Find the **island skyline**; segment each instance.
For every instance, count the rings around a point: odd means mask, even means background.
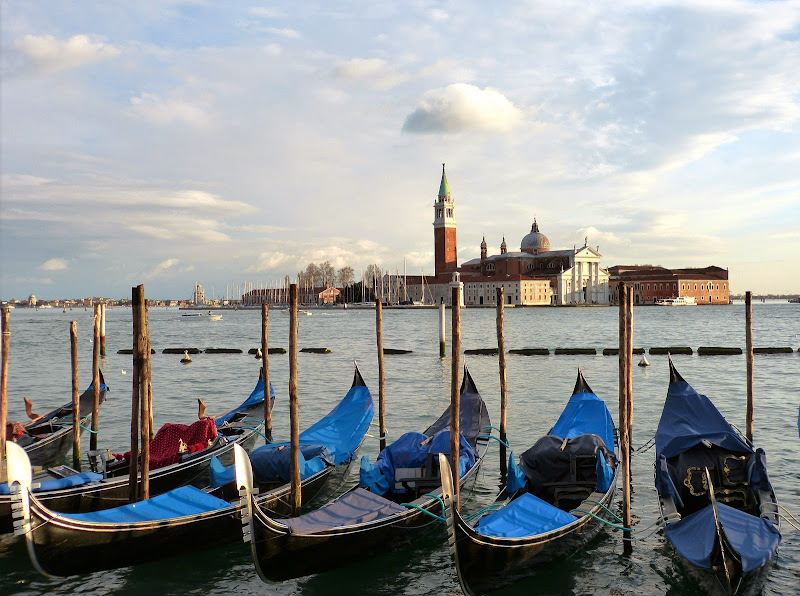
[[[800,134],[800,86],[795,75],[800,58],[800,8],[797,3],[724,2],[691,4],[619,2],[612,5],[432,3],[308,7],[279,1],[270,5],[154,2],[109,12],[106,3],[90,1],[75,7],[36,1],[3,6],[2,183],[0,190],[0,295],[3,299],[103,295],[123,297],[142,282],[151,296],[188,297],[195,280],[218,290],[233,280],[272,280],[295,274],[311,260],[361,270],[374,263],[384,270],[430,275],[435,271],[431,214],[444,161],[459,216],[458,262],[478,258],[483,237],[494,254],[504,237],[513,247],[537,218],[554,246],[599,245],[606,266],[644,264],[673,268],[715,265],[729,269],[732,294],[797,295],[792,255],[800,249]]]

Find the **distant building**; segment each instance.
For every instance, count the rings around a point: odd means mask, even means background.
[[[621,281],[634,285],[634,304],[652,304],[661,299],[684,297],[693,297],[698,305],[730,304],[730,291],[728,277],[728,270],[715,266],[700,268],[669,269],[658,266],[628,266],[620,265],[609,268],[611,279],[612,297],[616,298],[616,288]]]
[[[329,282],[327,288],[318,293],[318,304],[334,304],[336,303],[341,292],[336,288],[330,286]]]
[[[434,231],[435,275],[430,277],[403,277],[403,294],[415,302],[450,304],[451,292],[449,284],[453,281],[453,274],[458,273],[464,285],[465,305],[490,305],[496,302],[496,287],[503,286],[507,305],[536,305],[609,304],[612,299],[609,284],[609,273],[600,266],[602,257],[598,250],[588,246],[588,237],[583,247],[551,251],[549,239],[540,231],[535,219],[530,232],[522,239],[519,251],[509,252],[504,237],[500,246],[500,253],[489,256],[485,237],[480,244],[480,258],[457,265],[455,202],[451,195],[443,164],[439,193],[434,204]]]
[[[205,297],[204,290],[202,286],[199,282],[196,282],[194,289],[193,301],[195,305],[205,305],[206,302]]]
[[[33,294],[29,295],[28,304],[31,307],[35,307],[37,304],[37,299],[35,295]]]

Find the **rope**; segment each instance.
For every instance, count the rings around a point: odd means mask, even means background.
[[[588,515],[596,520],[605,524],[615,529],[627,532],[631,532],[633,530],[631,528],[627,528],[621,525],[616,524],[609,521],[589,511],[578,509],[574,509],[569,512],[572,513],[580,513],[586,515]]]
[[[790,518],[779,513],[777,513],[776,516],[783,520],[796,530],[800,532],[800,527],[799,525],[795,525],[790,519]],[[790,513],[791,519],[795,519],[795,521],[797,521]]]
[[[477,435],[476,438],[483,439],[493,439],[495,440],[506,447],[506,448],[510,448],[509,444],[503,441],[499,438],[492,435]]]
[[[444,517],[435,514],[429,511],[418,505],[411,503],[402,503],[399,505],[406,507],[418,510],[427,515],[439,521],[444,523],[446,521]]]
[[[490,424],[491,425],[485,425],[481,428],[484,429],[488,429],[495,430],[499,432],[502,432],[500,428],[497,427]]]
[[[637,454],[646,452],[652,448],[655,444],[655,434],[649,441],[640,447],[634,450],[633,453]]]
[[[424,495],[432,498],[438,501],[442,508],[442,513],[444,514],[446,510],[446,507],[444,502],[442,498],[439,496],[435,494],[431,493],[427,493]]]
[[[98,430],[93,430],[81,424],[82,425],[79,425],[81,429],[85,430],[93,434],[96,434],[100,431]]]
[[[501,508],[506,504],[503,503],[493,503],[488,505],[477,512],[471,515],[465,516],[464,520],[470,521],[479,517],[486,513],[491,511],[495,511]]]
[[[250,430],[255,432],[259,435],[269,444],[270,442],[266,435],[264,434],[256,428],[252,427],[247,427],[241,426],[237,428],[240,428],[244,430]]]
[[[601,502],[589,499],[587,498],[585,502],[591,503],[598,506],[610,515],[611,515],[614,520],[619,523],[623,523],[623,520],[614,513],[603,504]]]
[[[792,519],[796,523],[800,524],[800,520],[799,520],[785,507],[776,502],[774,504],[780,509],[784,511],[788,517]]]

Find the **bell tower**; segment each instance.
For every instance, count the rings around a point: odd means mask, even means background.
[[[435,253],[435,272],[437,276],[444,273],[455,272],[457,268],[456,225],[454,210],[454,204],[445,173],[445,163],[443,167],[439,192],[434,207],[435,218],[433,223],[434,229]]]

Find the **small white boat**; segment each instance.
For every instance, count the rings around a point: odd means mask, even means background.
[[[194,313],[183,313],[181,316],[182,320],[198,319],[212,321],[218,321],[222,319],[222,314],[216,314],[209,310],[208,313],[202,313],[198,312]]]
[[[696,301],[694,297],[682,296],[683,297],[672,298],[658,299],[655,303],[655,305],[662,306],[688,306],[697,305]]]

